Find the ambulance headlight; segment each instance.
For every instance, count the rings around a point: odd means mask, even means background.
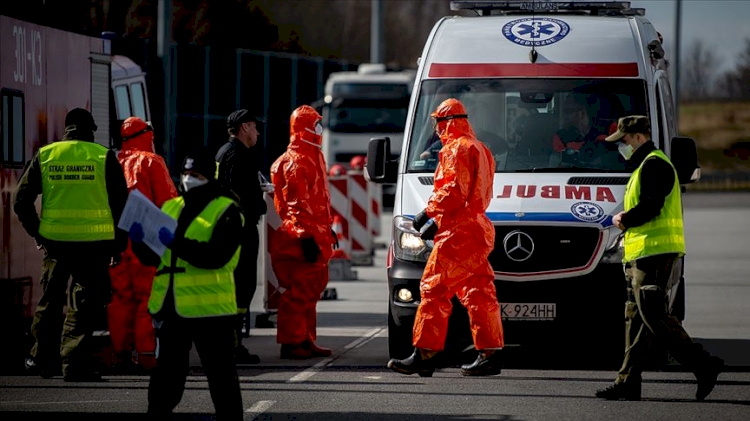
[[[622,264],[622,260],[624,255],[624,250],[623,246],[624,240],[624,232],[616,227],[611,227],[609,230],[609,240],[601,261],[603,263],[611,263]]]
[[[420,238],[418,233],[413,227],[413,219],[401,216],[394,217],[394,254],[396,258],[403,260],[421,262],[426,262],[430,252],[434,244],[433,241],[425,241]]]

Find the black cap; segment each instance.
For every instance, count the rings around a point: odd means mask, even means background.
[[[74,125],[83,130],[89,130],[96,131],[97,127],[95,123],[92,114],[88,110],[81,108],[75,108],[68,112],[65,118],[65,125],[66,127]]]
[[[209,179],[214,179],[216,171],[216,162],[214,156],[206,149],[200,148],[188,154],[183,162],[183,171],[190,170],[196,172]]]
[[[263,123],[264,121],[263,119],[252,115],[245,109],[239,109],[230,114],[227,119],[227,128],[232,129],[238,129],[241,124],[248,122]]]

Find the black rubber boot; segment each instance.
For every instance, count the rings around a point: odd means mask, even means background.
[[[439,353],[435,351],[422,350],[415,347],[414,353],[409,357],[402,360],[392,359],[387,363],[387,367],[399,373],[410,375],[416,373],[421,377],[432,377],[435,370],[436,355]]]
[[[463,365],[461,369],[461,374],[465,376],[489,376],[501,374],[502,363],[501,365],[501,354],[500,350],[480,350],[476,360],[471,365]]]
[[[702,401],[709,395],[716,385],[718,375],[724,370],[724,362],[720,357],[710,356],[705,367],[695,373],[697,381],[696,401]]]

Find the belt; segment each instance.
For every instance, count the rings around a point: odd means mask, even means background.
[[[168,266],[161,269],[160,269],[156,272],[155,276],[157,276],[165,274],[170,274],[185,273],[186,269],[183,267],[174,267]]]

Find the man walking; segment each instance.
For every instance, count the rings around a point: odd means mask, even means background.
[[[487,258],[494,247],[495,230],[485,213],[492,199],[495,167],[494,159],[488,147],[478,140],[468,120],[466,109],[458,99],[449,98],[441,103],[432,114],[433,126],[443,145],[439,153],[439,163],[435,172],[434,190],[427,207],[414,218],[414,228],[421,231],[421,239],[435,241],[420,284],[421,300],[417,312],[413,334],[414,354],[403,360],[391,359],[386,366],[397,372],[430,377],[436,369],[436,356],[444,349],[448,326],[448,319],[452,309],[451,298],[457,295],[468,312],[474,344],[479,353],[475,363],[462,366],[462,374],[466,376],[484,376],[501,374],[500,351],[504,344],[502,321],[494,283],[494,272]]]
[[[641,400],[641,376],[652,341],[661,341],[676,360],[693,371],[697,380],[696,400],[701,401],[713,390],[724,363],[720,358],[712,356],[690,338],[677,318],[668,313],[666,289],[674,265],[685,253],[681,192],[676,172],[670,160],[650,139],[651,128],[647,116],[620,117],[616,132],[606,138],[607,142],[618,142],[621,155],[636,167],[626,187],[623,212],[613,216],[613,224],[625,232],[624,243],[624,267],[628,285],[625,309],[626,331],[626,344],[624,360],[614,384],[596,392],[596,396],[609,400]]]

